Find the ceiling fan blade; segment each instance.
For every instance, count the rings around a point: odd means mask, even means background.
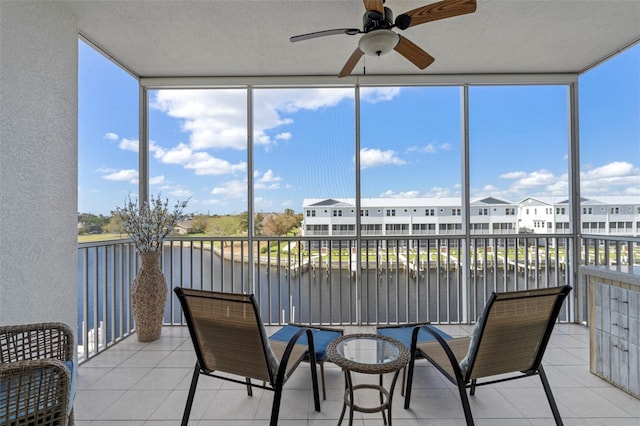
[[[338,75],[339,78],[344,77],[350,75],[362,56],[364,55],[364,52],[357,47],[348,59],[342,69]]]
[[[476,10],[476,0],[444,0],[439,2],[434,3],[418,8],[414,9],[403,14],[409,16],[411,20],[409,27],[433,21],[452,17],[475,12]]]
[[[374,11],[380,13],[383,17],[384,15],[384,11],[383,0],[363,0],[365,8],[368,11]]]
[[[415,44],[405,37],[400,36],[400,40],[398,44],[394,47],[394,51],[395,50],[419,68],[424,69],[428,66],[434,62],[434,58]]]
[[[290,37],[290,42],[296,42],[315,38],[332,35],[343,34],[349,35],[353,35],[357,34],[361,32],[361,30],[356,28],[344,28],[342,29],[334,29],[315,32],[306,34],[298,35]]]

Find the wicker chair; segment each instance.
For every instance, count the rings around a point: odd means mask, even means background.
[[[474,395],[477,386],[487,385],[536,375],[540,377],[548,402],[557,425],[563,425],[562,420],[541,362],[553,329],[564,300],[571,290],[569,286],[499,293],[493,293],[486,304],[483,314],[474,327],[471,337],[444,339],[437,330],[427,324],[414,329],[412,341],[411,359],[409,363],[405,400],[405,409],[410,407],[411,390],[416,354],[428,359],[450,382],[457,385],[467,425],[474,425],[466,389],[470,387],[470,395]],[[419,330],[425,330],[434,337],[435,341],[418,343],[417,338]]]
[[[277,426],[284,382],[307,355],[310,364],[315,407],[316,411],[320,411],[320,407],[313,336],[311,330],[301,327],[288,342],[278,341],[269,341],[259,315],[255,297],[250,295],[187,289],[176,287],[174,291],[180,301],[197,357],[182,421],[183,426],[187,425],[198,381],[200,374],[246,385],[248,395],[252,396],[252,387],[274,391],[270,425]],[[296,344],[299,338],[306,334],[308,345]],[[218,376],[217,372],[226,373]],[[253,383],[252,378],[260,383]]]
[[[73,363],[74,345],[72,332],[67,325],[59,323],[39,323],[23,325],[5,326],[0,327],[0,425],[73,425],[73,401],[74,397],[73,374]]]

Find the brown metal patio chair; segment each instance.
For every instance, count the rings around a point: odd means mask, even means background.
[[[61,323],[38,323],[32,324],[4,326],[0,327],[0,425],[43,425],[60,426],[73,425],[73,401],[75,392],[73,382],[73,366],[74,344],[71,328]]]
[[[176,287],[174,291],[180,301],[197,357],[196,363],[181,425],[187,425],[198,381],[200,374],[246,385],[249,397],[253,387],[274,391],[270,425],[277,426],[281,399],[284,384],[306,355],[310,364],[315,407],[316,411],[320,411],[320,407],[313,336],[310,329],[302,327],[295,333],[289,341],[269,341],[259,314],[255,297],[251,295],[195,290]],[[308,344],[297,344],[298,339],[306,334]],[[215,373],[227,373],[224,376]]]
[[[493,293],[486,304],[483,314],[474,327],[471,337],[444,339],[433,327],[426,325],[414,328],[405,399],[405,409],[410,407],[411,392],[415,361],[417,353],[432,363],[448,380],[457,385],[467,425],[474,425],[466,389],[470,387],[470,395],[474,395],[476,387],[536,375],[540,378],[556,424],[561,426],[563,423],[541,362],[553,329],[564,300],[571,290],[569,286],[499,293]],[[419,330],[425,330],[434,337],[435,341],[418,343],[417,338]]]

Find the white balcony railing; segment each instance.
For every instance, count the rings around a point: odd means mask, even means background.
[[[234,292],[253,292],[257,297],[263,322],[274,325],[290,322],[341,325],[362,325],[428,321],[441,324],[469,323],[475,321],[491,292],[570,284],[576,289],[560,315],[560,321],[587,322],[585,283],[576,282],[578,264],[640,264],[640,239],[596,236],[578,238],[578,261],[573,260],[574,237],[563,235],[484,235],[465,238],[451,236],[369,237],[324,237],[256,238],[250,242],[247,238],[173,238],[163,247],[162,264],[169,290],[176,286]],[[132,333],[135,325],[130,307],[129,291],[140,262],[130,239],[98,243],[80,244],[78,250],[78,328],[79,360],[86,360]],[[165,324],[183,324],[181,312],[173,293],[169,291],[165,313]]]

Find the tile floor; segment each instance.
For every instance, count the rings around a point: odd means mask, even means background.
[[[165,327],[162,337],[157,341],[145,344],[137,342],[134,335],[83,364],[79,367],[75,410],[76,425],[154,426],[179,425],[185,403],[195,361],[195,357],[186,327]],[[640,401],[612,386],[590,373],[588,367],[588,329],[579,325],[559,324],[555,329],[544,363],[561,414],[566,425],[638,426],[640,422]],[[244,386],[220,380],[201,376],[192,411],[190,425],[211,426],[268,426],[273,392],[256,389],[253,397],[247,396]],[[554,424],[538,377],[479,388],[470,403],[477,425],[509,426]],[[394,395],[393,424],[397,426],[438,425],[446,426],[465,425],[464,417],[456,390],[422,359],[417,365],[410,410],[405,410],[399,391]],[[322,412],[314,412],[308,370],[303,363],[285,386],[279,424],[286,426],[303,425],[314,426],[335,425],[340,414],[344,382],[340,368],[327,362],[325,371],[327,384],[327,400],[321,403]],[[382,425],[380,414],[356,414],[354,426]],[[470,329],[465,326],[438,326],[453,336],[465,335]],[[345,327],[345,333],[372,332],[373,327]],[[377,380],[374,376],[359,376],[357,380],[364,381]]]

